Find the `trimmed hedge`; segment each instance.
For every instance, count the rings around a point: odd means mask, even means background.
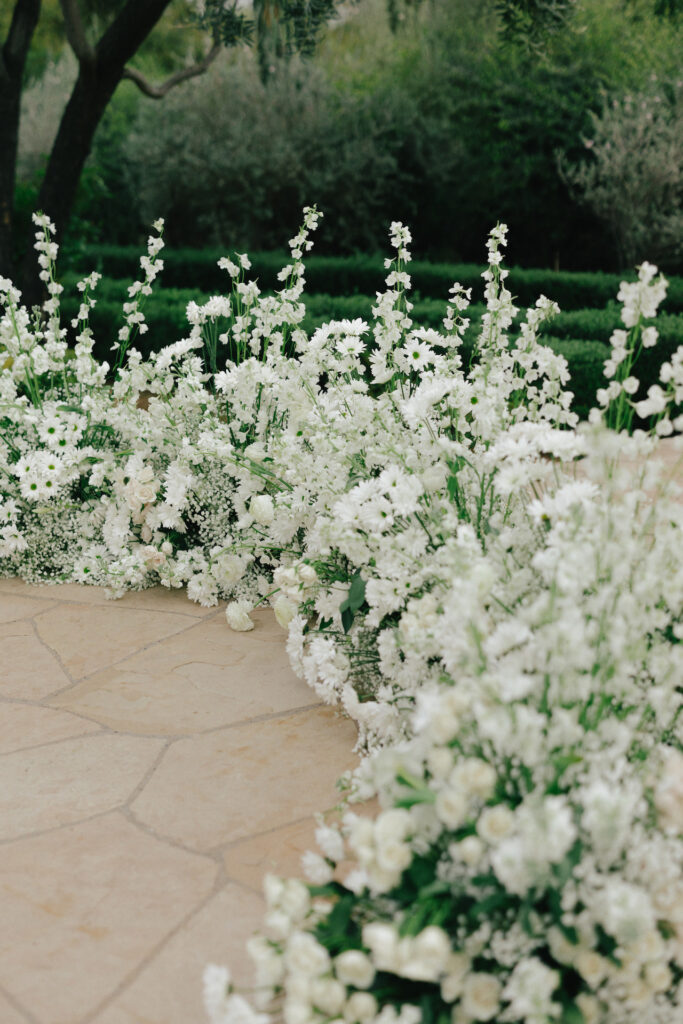
[[[634,272],[619,275],[596,272],[569,272],[538,269],[511,268],[508,284],[520,305],[529,306],[542,294],[554,300],[566,311],[600,308],[615,300],[622,279],[635,280]],[[385,271],[382,258],[362,255],[350,257],[330,257],[311,255],[306,260],[306,281],[309,292],[338,296],[371,295],[384,288]],[[224,293],[228,284],[227,273],[217,267],[217,260],[226,253],[220,250],[164,250],[165,266],[162,277],[164,285],[173,288],[189,288],[210,293]],[[472,290],[473,302],[483,300],[482,265],[414,262],[409,265],[415,297],[446,299],[450,288],[455,281]],[[87,274],[95,268],[108,277],[132,281],[138,276],[141,251],[137,247],[86,246],[77,254],[72,254],[70,268]],[[291,259],[284,251],[250,254],[252,266],[249,276],[257,279],[264,291],[278,288],[277,274]],[[683,312],[683,277],[671,277],[664,308],[670,312]]]

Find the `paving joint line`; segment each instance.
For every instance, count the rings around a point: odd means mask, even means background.
[[[4,996],[7,1001],[16,1011],[22,1015],[28,1024],[41,1024],[38,1020],[10,991],[6,989],[4,985],[0,985],[0,993]]]
[[[78,1024],[89,1024],[101,1013],[105,1010],[134,983],[147,967],[164,949],[186,925],[204,909],[216,894],[212,886],[211,891],[194,907],[152,948],[111,992],[93,1010],[88,1012]],[[201,975],[198,975],[197,982],[198,1003],[201,1003]]]

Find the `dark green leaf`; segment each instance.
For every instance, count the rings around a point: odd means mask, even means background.
[[[586,1024],[584,1014],[574,1002],[564,1008],[561,1019],[561,1024]]]
[[[358,572],[352,579],[347,600],[349,608],[354,612],[358,611],[362,606],[365,601],[365,590],[366,584]]]

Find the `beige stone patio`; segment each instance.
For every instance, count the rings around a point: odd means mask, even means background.
[[[256,630],[242,635],[228,629],[222,609],[204,609],[189,602],[182,593],[155,589],[110,602],[100,590],[75,586],[39,587],[0,578],[0,1024],[202,1024],[201,975],[206,962],[229,963],[238,981],[250,982],[244,943],[262,917],[261,881],[265,871],[300,875],[300,854],[313,845],[313,813],[337,803],[336,778],[353,764],[354,726],[320,704],[288,666],[283,633],[267,610],[256,614]]]

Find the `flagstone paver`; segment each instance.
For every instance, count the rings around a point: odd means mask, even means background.
[[[323,706],[289,668],[283,634],[269,611],[256,613],[256,630],[242,635],[228,630],[223,611],[195,606],[181,593],[158,588],[110,602],[101,590],[73,585],[29,586],[15,579],[0,579],[0,1024],[204,1024],[200,978],[206,962],[229,962],[237,981],[251,982],[244,943],[262,918],[261,880],[266,871],[300,874],[300,854],[313,844],[313,813],[337,803],[336,778],[356,763],[354,726]]]
[[[282,658],[264,657],[264,645],[282,651],[283,631],[267,611],[255,615],[259,628],[258,641],[254,642],[254,633],[234,633],[228,629],[223,616],[198,624],[191,629],[121,661],[114,668],[91,675],[84,681],[57,696],[51,703],[56,707],[68,708],[103,724],[130,732],[167,735],[193,734],[244,721],[260,715],[286,711],[310,705],[316,699],[308,686],[289,672],[283,672]],[[225,686],[226,671],[229,667],[232,685]]]
[[[127,800],[154,764],[162,748],[162,742],[122,735],[105,734],[61,741],[5,755],[2,764],[3,785],[0,794],[0,816],[3,838],[9,839],[75,822],[118,806]]]
[[[102,731],[97,724],[69,713],[38,706],[18,702],[0,704],[0,755],[90,733]]]
[[[53,652],[49,651],[37,636],[32,622],[27,620],[4,625],[0,625],[0,639],[2,683],[0,694],[4,699],[38,700],[69,685],[71,681]]]
[[[206,1024],[205,1019],[197,1011],[197,984],[188,985],[187,978],[200,978],[207,963],[228,963],[236,976],[249,977],[250,971],[245,945],[247,938],[262,924],[263,904],[259,895],[237,885],[228,883],[181,928],[146,965],[134,981],[117,996],[102,1013],[94,1018],[93,1024],[166,1024],[171,1021]]]
[[[152,778],[130,808],[137,818],[154,829],[156,834],[169,836],[189,848],[203,852],[230,842],[292,821],[289,793],[297,792],[298,817],[318,811],[337,802],[330,788],[328,770],[336,777],[350,764],[349,751],[353,747],[354,728],[347,722],[334,729],[335,713],[328,708],[317,707],[289,716],[250,722],[174,743],[166,752]],[[278,771],[268,772],[276,751]],[[323,775],[317,773],[322,762]]]
[[[2,991],[0,991],[0,1020],[5,1024],[30,1024],[29,1019],[24,1014],[19,1012]]]
[[[83,611],[80,605],[64,604],[40,613],[34,620],[39,637],[47,647],[55,653],[73,679],[79,679],[93,672],[107,667],[140,649],[148,644],[165,638],[192,625],[193,620],[181,615],[128,608],[119,601],[106,607],[95,605],[88,606],[87,628],[83,628]]]

